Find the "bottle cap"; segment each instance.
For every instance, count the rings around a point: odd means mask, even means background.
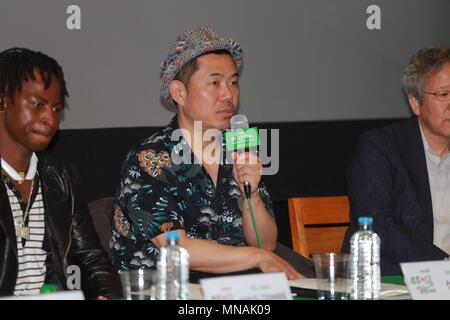
[[[41,287],[40,292],[42,294],[56,292],[58,288],[59,287],[55,284],[48,284],[46,283]]]
[[[166,233],[166,240],[170,242],[170,241],[174,240],[172,241],[178,241],[180,238],[179,232],[177,231],[171,231]]]
[[[373,223],[373,218],[368,216],[362,216],[358,218],[359,225],[372,225]]]

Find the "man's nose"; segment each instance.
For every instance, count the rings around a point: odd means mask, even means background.
[[[59,123],[59,115],[55,112],[53,107],[48,105],[44,108],[42,116],[42,122],[47,125],[53,127],[57,126]]]
[[[233,94],[231,89],[229,85],[228,84],[224,84],[222,87],[222,100],[225,100],[232,101],[232,98]]]

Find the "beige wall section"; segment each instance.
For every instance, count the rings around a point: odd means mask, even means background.
[[[71,96],[69,100],[70,105],[62,129],[165,125],[172,114],[159,103],[159,65],[167,49],[179,33],[190,26],[206,24],[242,43],[245,53],[244,70],[241,83],[241,110],[252,122],[387,118],[408,116],[408,109],[400,90],[401,70],[411,54],[421,47],[440,42],[450,43],[450,0],[383,0],[236,0],[218,1],[196,0],[132,0],[128,1],[116,0],[39,0],[1,0],[0,5],[0,50],[17,45],[41,50],[55,57],[64,67]],[[66,9],[72,3],[81,7],[81,30],[71,31],[66,28]],[[369,31],[366,26],[367,6],[377,4],[381,9],[381,30]]]

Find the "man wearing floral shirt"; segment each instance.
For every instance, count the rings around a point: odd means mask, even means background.
[[[259,158],[251,152],[228,155],[224,152],[222,132],[230,126],[230,120],[237,108],[239,99],[238,70],[242,63],[242,48],[233,40],[219,37],[211,28],[202,27],[189,30],[179,36],[161,66],[162,81],[161,98],[176,103],[178,112],[168,127],[141,142],[128,153],[123,166],[121,182],[114,205],[113,238],[110,244],[115,267],[122,270],[154,267],[158,249],[165,244],[165,231],[179,230],[181,237],[180,244],[190,252],[190,270],[211,273],[226,273],[258,268],[264,272],[285,272],[289,280],[303,276],[290,264],[272,252],[276,247],[277,231],[271,201],[261,180],[262,166]],[[261,235],[262,249],[258,245],[247,204],[243,201],[243,181],[248,181],[251,186],[251,200],[257,226]],[[203,139],[209,133],[210,139]]]

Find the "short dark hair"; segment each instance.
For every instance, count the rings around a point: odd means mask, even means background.
[[[21,90],[23,81],[35,80],[35,69],[38,70],[43,81],[46,89],[50,87],[53,75],[54,75],[61,86],[61,100],[66,107],[66,97],[69,97],[63,71],[61,67],[56,60],[41,52],[35,51],[25,48],[18,48],[16,47],[0,52],[0,102],[5,97],[9,97],[13,99],[17,91]]]
[[[411,58],[403,73],[402,84],[405,94],[409,97],[411,96],[416,98],[421,105],[423,102],[423,91],[425,87],[427,79],[439,72],[446,63],[450,63],[450,45],[436,45],[431,47],[427,47],[420,50]]]

